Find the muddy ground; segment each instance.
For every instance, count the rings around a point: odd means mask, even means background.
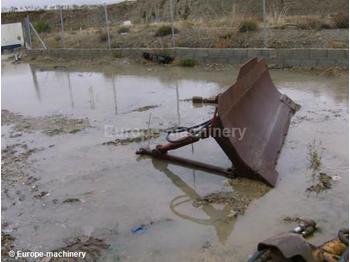
[[[279,89],[303,107],[293,118],[289,132],[277,166],[279,177],[276,188],[271,189],[260,183],[243,179],[229,180],[198,170],[194,170],[135,155],[135,151],[142,146],[152,146],[165,141],[164,129],[178,125],[191,125],[208,119],[215,110],[212,106],[194,107],[189,99],[195,95],[210,97],[224,90],[234,81],[238,68],[227,66],[215,70],[211,67],[184,68],[173,66],[123,64],[95,67],[59,64],[46,67],[26,63],[14,64],[3,61],[2,84],[2,253],[6,262],[6,254],[11,250],[47,251],[51,250],[86,250],[91,261],[246,261],[258,242],[275,234],[289,231],[293,225],[283,222],[286,217],[312,217],[322,230],[309,240],[314,244],[319,244],[335,236],[338,229],[348,225],[348,80],[345,74],[334,76],[317,72],[297,72],[281,70],[271,70],[273,80]],[[181,149],[173,153],[222,166],[230,166],[229,160],[213,140],[205,140],[191,147]]]

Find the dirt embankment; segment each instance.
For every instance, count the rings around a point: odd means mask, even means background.
[[[246,1],[220,0],[190,1],[180,0],[174,2],[176,34],[176,45],[180,47],[225,48],[231,48],[264,47],[264,37],[261,1],[256,0]],[[274,0],[267,3],[268,48],[300,48],[304,47],[325,48],[348,48],[348,32],[346,24],[346,20],[348,25],[348,1],[342,0],[331,1],[284,1]],[[170,22],[169,2],[162,0],[140,0],[133,2],[125,2],[108,6],[108,14],[111,44],[112,48],[143,47],[152,48],[172,47],[172,41],[169,30],[159,33],[160,27]],[[80,7],[76,6],[72,9],[63,9],[64,31],[64,41],[65,47],[74,48],[107,48],[107,39],[106,26],[103,6],[90,6]],[[60,20],[60,12],[56,10],[40,10],[33,11],[2,13],[2,23],[22,22],[25,16],[29,15],[31,21],[49,48],[56,48],[63,47]],[[41,47],[40,41],[33,36],[33,47]],[[247,32],[240,32],[240,26],[247,22]],[[121,23],[127,20],[132,21],[133,26],[125,26]],[[339,19],[345,19],[337,25],[336,24]]]
[[[181,0],[173,1],[175,18],[176,20],[199,19],[213,19],[218,18],[235,13],[243,15],[258,17],[262,17],[262,5],[260,0]],[[116,4],[108,5],[109,20],[114,23],[126,20],[130,20],[136,23],[145,23],[165,21],[170,21],[169,1],[165,0],[140,0],[136,1],[128,1]],[[316,0],[301,0],[297,1],[289,0],[272,0],[267,2],[267,11],[274,16],[286,15],[318,15],[325,16],[340,12],[347,12],[349,5],[347,0],[320,1]],[[104,23],[104,11],[102,5],[98,6],[79,6],[73,5],[72,9],[64,10],[65,22],[68,28],[75,28],[96,26],[96,23]],[[6,13],[2,13],[2,23],[8,23],[22,21],[26,15],[29,15],[33,21],[46,21],[50,23],[59,25],[60,19],[58,10],[48,9],[50,10],[22,11],[24,12]]]

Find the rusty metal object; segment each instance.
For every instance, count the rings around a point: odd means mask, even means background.
[[[184,158],[164,153],[161,153],[158,149],[152,150],[141,148],[136,153],[136,154],[143,155],[148,155],[158,159],[166,160],[175,163],[191,167],[194,167],[203,170],[215,173],[217,173],[225,177],[232,177],[232,171],[231,169],[227,169],[201,162]]]
[[[315,261],[312,253],[312,249],[310,245],[299,235],[295,234],[280,234],[280,235],[270,238],[258,244],[257,251],[267,250],[278,251],[282,255],[284,259],[290,259],[294,258],[301,257],[304,261],[311,262]],[[286,261],[284,260],[278,260],[281,261]],[[289,261],[291,260],[286,260]]]
[[[150,156],[171,160],[170,156],[165,156],[166,152],[198,141],[209,136],[214,137],[217,142],[232,162],[235,176],[241,176],[253,179],[258,179],[263,181],[271,186],[275,186],[278,174],[275,168],[284,140],[288,130],[291,118],[300,106],[295,103],[289,98],[279,92],[272,82],[266,63],[263,59],[253,58],[241,67],[236,83],[223,93],[218,95],[215,99],[217,105],[216,110],[212,119],[194,127],[180,130],[189,132],[188,136],[173,142],[168,139],[170,144],[157,146],[156,151],[151,152]],[[243,139],[239,139],[234,134],[235,130],[246,130]],[[176,162],[190,163],[185,159],[177,159]],[[192,129],[200,127],[199,131],[191,133]],[[140,150],[138,154],[145,154],[145,150]],[[225,130],[230,134],[225,136]],[[206,163],[200,166],[205,167]],[[202,100],[198,98],[194,100]]]
[[[245,128],[246,132],[244,138],[240,141],[235,137],[214,137],[231,161],[232,161],[238,175],[253,178],[261,179],[274,187],[278,174],[275,168],[276,163],[289,127],[290,120],[293,115],[300,107],[286,96],[281,94],[274,85],[271,78],[265,61],[254,58],[241,67],[236,83],[219,96],[218,105],[218,120],[215,125],[221,128]]]
[[[197,103],[202,104],[200,103],[209,104],[217,104],[218,102],[218,97],[214,97],[204,98],[200,96],[193,96],[192,99],[192,103],[197,104]]]
[[[348,229],[345,230],[340,230],[338,234],[338,238],[326,242],[320,246],[316,247],[307,242],[301,235],[293,233],[283,234],[270,238],[258,244],[257,251],[248,262],[285,261],[328,262],[343,262],[348,261],[348,257],[349,253],[348,248]]]

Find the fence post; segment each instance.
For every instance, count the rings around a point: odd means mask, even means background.
[[[61,39],[62,47],[65,48],[64,33],[64,24],[62,10],[62,6],[60,6],[60,14],[61,30]]]
[[[104,5],[105,18],[106,22],[106,28],[108,40],[108,48],[111,49],[111,45],[110,34],[109,30],[108,17],[107,6],[105,2]]]
[[[32,42],[31,37],[30,24],[29,15],[27,15],[24,20],[24,25],[26,39],[27,47],[29,49],[33,48],[32,47]]]
[[[30,26],[33,31],[39,40],[42,45],[44,49],[47,49],[47,47],[44,42],[41,38],[39,34],[37,32],[34,27],[30,22],[29,24]]]
[[[173,1],[171,0],[169,0],[170,8],[171,23],[172,31],[172,45],[175,49],[176,44],[175,35],[174,24],[174,20],[173,5]]]
[[[263,17],[264,31],[263,29],[264,35],[264,46],[266,49],[268,45],[267,42],[267,30],[266,26],[267,28],[266,17],[266,0],[262,0],[263,13]]]

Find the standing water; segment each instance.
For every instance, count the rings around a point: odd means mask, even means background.
[[[105,132],[109,128],[124,134],[131,130],[160,129],[181,125],[188,126],[210,119],[215,109],[211,106],[194,107],[189,99],[193,96],[210,97],[222,92],[235,81],[238,70],[209,71],[203,68],[186,69],[174,67],[123,65],[116,68],[106,67],[97,72],[82,68],[44,68],[24,63],[16,65],[4,63],[2,73],[2,109],[12,113],[20,114],[26,125],[38,127],[13,131],[19,123],[14,120],[2,124],[2,139],[3,149],[9,145],[20,144],[36,150],[29,156],[30,163],[24,171],[26,177],[32,177],[36,180],[28,185],[4,182],[2,188],[3,221],[7,223],[7,230],[15,239],[15,245],[18,250],[44,251],[57,249],[66,245],[66,241],[84,236],[92,236],[104,240],[109,246],[102,254],[101,261],[202,261],[246,261],[249,255],[253,253],[258,242],[276,234],[289,231],[294,225],[285,223],[284,217],[309,217],[314,219],[322,229],[309,240],[314,244],[319,244],[336,236],[337,230],[348,225],[348,78],[344,77],[329,77],[308,73],[299,73],[280,70],[270,70],[273,80],[278,89],[303,107],[293,118],[277,167],[279,176],[276,188],[265,190],[251,182],[244,181],[236,183],[219,176],[134,155],[138,147],[151,146],[166,142],[163,132],[150,141],[130,140],[126,143],[104,143],[116,139]],[[230,167],[230,162],[214,140],[208,139],[176,151],[182,156],[226,167]],[[90,127],[72,132],[47,135],[34,122],[52,116],[63,116],[68,118],[88,120]],[[236,215],[228,203],[198,204],[198,199],[210,193],[234,192],[251,200],[244,211]],[[318,156],[320,171],[332,177],[331,188],[317,192],[306,190],[318,182],[310,170],[310,149]],[[59,120],[55,119],[48,124],[55,124]]]

